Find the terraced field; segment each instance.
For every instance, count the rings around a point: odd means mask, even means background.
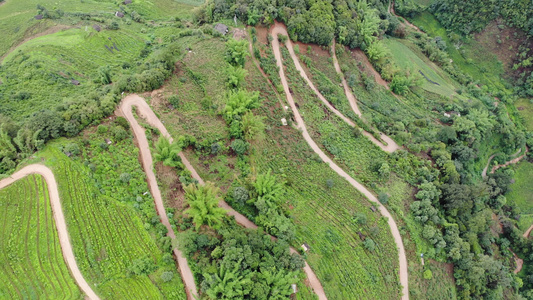
[[[70,274],[62,255],[48,194],[47,186],[42,176],[38,175],[31,175],[16,182],[0,191],[0,225],[2,229],[0,233],[0,299],[35,299],[41,297],[52,299],[82,299],[82,294]]]
[[[91,173],[90,169],[71,161],[68,157],[58,150],[58,144],[47,147],[43,155],[49,158],[48,162],[56,178],[65,213],[65,217],[72,242],[78,265],[86,280],[95,287],[95,291],[101,298],[116,299],[132,299],[139,296],[145,299],[164,298],[185,299],[185,294],[180,278],[176,273],[171,282],[162,282],[159,276],[150,275],[131,275],[127,272],[134,260],[146,257],[155,264],[161,265],[162,253],[133,208],[116,200],[123,200],[119,194],[110,195],[102,194],[104,187],[97,183],[90,181],[95,175]],[[104,168],[95,172],[107,172]],[[117,158],[107,154],[113,160]],[[144,186],[147,191],[146,183],[142,182]],[[130,158],[136,161],[136,156]],[[100,190],[95,187],[100,186]]]

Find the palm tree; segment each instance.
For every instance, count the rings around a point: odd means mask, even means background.
[[[156,144],[156,152],[154,155],[154,159],[157,161],[162,161],[164,165],[172,167],[178,167],[182,168],[183,166],[181,162],[181,159],[178,154],[181,150],[177,143],[170,143],[169,139],[165,137],[161,136],[158,140]]]
[[[260,273],[258,277],[259,281],[264,283],[269,286],[270,289],[268,294],[267,299],[287,299],[293,292],[291,288],[291,284],[296,282],[296,272],[287,272],[282,269],[276,272],[275,268],[271,270],[264,268],[262,268]]]
[[[251,279],[239,272],[239,270],[242,259],[235,263],[234,269],[230,270],[224,266],[226,265],[222,263],[217,274],[203,274],[209,286],[205,293],[212,299],[242,299],[246,293],[244,290],[245,286],[251,283]]]
[[[208,182],[204,185],[198,186],[194,184],[189,185],[184,188],[186,193],[185,196],[187,203],[190,207],[184,212],[192,218],[197,230],[203,225],[206,224],[214,229],[218,229],[222,223],[222,220],[226,213],[226,211],[218,206],[220,199],[217,195],[218,189],[212,183]]]

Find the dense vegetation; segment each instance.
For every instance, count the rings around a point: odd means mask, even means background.
[[[2,218],[2,232],[0,232],[0,261],[1,269],[0,298],[37,298],[42,295],[48,298],[81,299],[82,295],[70,273],[63,258],[49,199],[47,185],[41,176],[32,175],[16,182],[12,185],[0,191],[0,214]]]

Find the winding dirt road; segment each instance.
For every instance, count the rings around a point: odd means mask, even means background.
[[[137,109],[137,113],[151,125],[157,128],[163,136],[167,138],[172,142],[172,138],[162,123],[143,99],[137,95],[133,94],[123,99],[119,109],[121,114],[125,116],[133,130],[139,146],[143,167],[147,175],[148,183],[152,194],[156,203],[156,208],[161,218],[162,222],[169,230],[168,236],[174,239],[175,235],[171,227],[166,215],[161,195],[152,166],[152,158],[147,138],[146,139],[145,130],[137,121],[133,115],[132,110],[134,105]],[[197,289],[194,281],[194,277],[189,267],[186,259],[178,249],[173,249],[178,260],[180,271],[190,300],[197,296]],[[326,300],[327,298],[323,288],[315,273],[314,273],[306,261],[304,269],[310,285],[320,300]],[[255,224],[243,215],[236,211],[224,201],[220,200],[219,206],[227,210],[227,214],[235,217],[237,223],[247,228],[258,228]],[[205,183],[181,151],[179,155],[186,168],[191,172],[191,176],[201,184]],[[290,249],[291,253],[298,253],[292,246]]]
[[[307,75],[305,71],[302,67],[297,56],[294,51],[291,40],[288,38],[285,44],[296,68],[300,73],[301,77],[305,80],[310,88],[328,109],[340,118],[346,123],[352,127],[356,127],[356,124],[351,120],[344,116],[343,114],[330,104],[328,100],[321,94]],[[397,144],[390,138],[380,133],[380,136],[388,143],[385,145],[371,134],[363,130],[363,134],[384,151],[391,153],[399,148]],[[361,118],[362,115],[359,109],[355,98],[351,92],[347,91],[347,85],[345,80],[343,77],[343,84],[345,87],[345,93],[354,112]],[[289,36],[284,25],[278,22],[276,22],[272,28],[272,34],[277,37],[278,34]],[[335,68],[340,72],[340,68],[337,62]],[[336,56],[334,60],[336,63]]]
[[[139,146],[142,164],[146,174],[149,187],[155,203],[156,209],[160,217],[162,222],[168,230],[167,236],[175,240],[176,236],[168,219],[163,203],[162,197],[157,183],[155,174],[153,170],[153,164],[148,141],[143,127],[139,125],[132,112],[133,106],[137,107],[137,111],[143,119],[153,126],[159,129],[163,136],[170,138],[170,136],[166,129],[145,101],[137,95],[133,94],[126,97],[122,101],[117,114],[123,115],[129,123]],[[188,299],[194,299],[198,297],[196,283],[195,285],[194,277],[186,259],[177,247],[172,250],[177,259],[180,273],[185,286]],[[188,161],[184,160],[184,163],[188,164]]]
[[[490,174],[494,174],[497,169],[508,166],[511,164],[513,164],[517,163],[524,158],[527,154],[529,150],[529,149],[526,145],[526,151],[520,156],[512,159],[502,164],[497,165],[492,167]],[[497,155],[497,153],[490,156],[488,161],[486,165],[482,171],[482,178],[486,178],[487,174],[488,168],[492,159]],[[521,152],[522,149],[520,149],[515,153],[514,154],[510,156],[513,157],[517,155]]]
[[[401,16],[397,15],[395,12],[394,5],[394,1],[390,1],[392,2],[389,2],[389,13],[397,17],[398,18],[403,20],[405,24],[419,32],[422,32],[417,26],[411,23],[406,19]]]
[[[296,107],[288,86],[288,83],[285,76],[282,62],[282,58],[278,38],[278,34],[287,34],[284,27],[277,24],[272,27],[271,35],[273,35],[272,46],[279,70],[279,74],[285,93],[287,99],[296,119],[297,127],[302,133],[303,137],[316,154],[338,174],[342,177],[363,194],[371,201],[376,203],[382,215],[387,218],[388,224],[396,244],[398,248],[400,281],[402,286],[402,299],[405,300],[409,299],[407,261],[402,239],[397,226],[391,215],[383,205],[379,205],[378,199],[368,190],[362,185],[351,177],[341,168],[332,161],[320,148],[313,140],[310,136],[307,130],[304,122]],[[287,46],[292,45],[287,40]],[[294,52],[290,48],[291,54]]]
[[[363,117],[357,105],[357,100],[351,91],[342,72],[336,56],[335,49],[335,41],[333,41],[332,49],[333,57],[333,62],[337,73],[341,75],[342,80],[342,84],[344,88],[345,94],[347,98],[354,113],[361,117]],[[364,135],[371,139],[371,140],[383,150],[390,153],[395,151],[400,148],[391,138],[384,134],[380,133],[381,138],[388,144],[385,146],[380,142],[376,139],[375,139],[373,135],[365,131],[364,130]]]
[[[77,265],[68,234],[67,228],[62,208],[56,181],[52,171],[46,166],[38,164],[32,164],[21,169],[9,177],[0,181],[0,189],[1,189],[10,185],[16,181],[32,174],[38,174],[44,177],[48,187],[50,203],[59,239],[61,250],[65,261],[72,275],[80,289],[86,294],[87,298],[94,300],[99,300],[99,298],[83,277]]]

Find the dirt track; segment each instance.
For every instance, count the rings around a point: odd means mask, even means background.
[[[18,180],[32,174],[38,174],[44,177],[48,187],[50,203],[55,223],[57,230],[62,253],[65,261],[71,273],[80,289],[84,292],[89,299],[98,300],[99,298],[83,277],[77,265],[70,241],[58,191],[56,180],[51,170],[44,165],[36,164],[29,165],[21,169],[9,177],[0,181],[0,189],[8,186]]]
[[[120,108],[120,113],[126,117],[130,124],[133,130],[138,143],[144,168],[147,175],[148,183],[156,204],[156,208],[160,214],[163,223],[169,230],[169,236],[175,239],[175,235],[170,225],[164,209],[161,195],[152,166],[152,159],[144,128],[138,124],[132,113],[132,106],[137,107],[138,114],[152,126],[158,128],[162,135],[168,138],[172,143],[172,138],[162,123],[153,112],[147,103],[139,95],[132,94],[123,99]],[[187,290],[189,299],[194,299],[191,295],[197,296],[197,290],[192,273],[185,258],[178,249],[174,249],[180,269],[181,274]],[[326,298],[322,285],[306,261],[304,269],[309,281],[310,285],[321,300]],[[257,228],[257,226],[247,218],[236,211],[223,200],[218,205],[227,210],[227,214],[235,217],[236,222],[247,228]],[[181,151],[179,155],[187,169],[191,172],[191,176],[201,184],[205,183]],[[296,253],[297,251],[291,247],[291,253]]]
[[[291,40],[288,38],[285,44],[290,54],[296,68],[311,89],[322,102],[331,111],[349,125],[356,128],[356,124],[351,120],[346,117],[334,107],[329,102],[318,90],[311,81],[302,67],[297,56],[294,51]],[[391,153],[399,148],[397,144],[393,140],[382,134],[381,137],[386,141],[388,145],[385,145],[368,132],[363,131],[363,134],[384,151]],[[343,83],[345,86],[345,91],[353,111],[361,118],[361,113],[357,105],[356,99],[351,93],[346,90],[348,88],[346,82],[343,77]],[[276,22],[273,28],[277,33],[275,34],[282,34],[288,36],[288,34],[284,26],[280,23]],[[339,63],[336,63],[335,67],[337,69]],[[339,68],[337,72],[341,71],[339,66]],[[336,62],[336,56],[334,60]]]
[[[145,129],[139,125],[132,112],[133,106],[137,107],[137,112],[151,125],[158,128],[163,136],[170,137],[166,129],[145,101],[137,95],[133,94],[124,98],[120,105],[118,113],[124,116],[128,121],[134,133],[136,139],[139,146],[142,164],[146,174],[150,191],[154,199],[156,209],[161,219],[161,222],[167,227],[168,231],[167,236],[175,239],[175,234],[170,224],[164,207],[162,198],[153,169],[152,157],[150,151],[149,144],[145,134]],[[198,296],[197,289],[192,272],[189,267],[186,259],[178,248],[172,249],[178,261],[179,270],[186,289],[187,295],[189,299],[193,299]],[[188,164],[185,159],[184,163]]]
[[[302,133],[304,138],[308,144],[319,157],[337,173],[363,194],[371,201],[376,203],[379,208],[381,214],[386,217],[394,239],[398,248],[400,280],[402,287],[403,300],[409,299],[407,262],[403,242],[397,226],[394,220],[388,211],[384,206],[380,205],[376,197],[362,185],[351,177],[341,168],[334,163],[319,147],[313,140],[308,133],[304,122],[296,107],[288,86],[284,71],[278,38],[278,34],[288,35],[285,29],[281,24],[276,23],[272,28],[271,34],[273,35],[272,46],[279,70],[280,77],[285,93],[287,99],[296,119],[297,127]],[[287,41],[287,47],[291,44]],[[293,51],[289,50],[292,56]]]

